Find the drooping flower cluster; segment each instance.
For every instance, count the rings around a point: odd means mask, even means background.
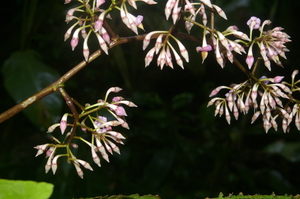
[[[120,10],[121,19],[126,26],[138,35],[137,28],[143,29],[142,20],[143,22],[143,16],[139,15],[137,17],[129,13],[126,6],[126,2],[137,10],[136,0],[132,0],[122,1],[121,6],[122,7],[118,7],[117,2],[111,1],[110,5],[106,7],[105,0],[101,0],[85,1],[77,0],[82,4],[78,6],[69,10],[66,15],[66,21],[67,23],[74,20],[77,21],[66,31],[64,38],[65,42],[72,34],[71,45],[73,51],[78,44],[79,40],[79,32],[84,40],[83,45],[83,54],[86,61],[88,61],[90,52],[88,45],[88,40],[91,34],[95,34],[98,40],[100,46],[103,51],[108,55],[108,50],[112,39],[110,34],[105,26],[106,19],[112,19],[110,14],[113,9],[117,9]],[[141,0],[148,4],[156,4],[156,2],[152,0]],[[70,3],[72,0],[66,0],[65,3]]]
[[[215,104],[216,107],[215,114],[220,116],[224,115],[228,123],[230,124],[232,114],[237,121],[240,113],[247,114],[252,106],[254,112],[251,124],[260,116],[262,117],[263,125],[267,133],[272,126],[277,132],[278,126],[276,119],[281,121],[282,128],[284,132],[287,132],[292,121],[295,117],[295,125],[300,131],[300,119],[299,102],[290,96],[292,93],[300,89],[297,85],[299,81],[294,81],[294,77],[299,71],[295,71],[292,75],[292,85],[282,81],[283,76],[277,76],[273,78],[262,77],[255,83],[251,85],[249,80],[242,83],[233,85],[229,87],[227,86],[220,86],[216,88],[211,92],[210,97],[217,95],[222,90],[229,90],[225,93],[225,97],[217,97],[213,98],[209,101],[208,106]]]
[[[165,64],[167,66],[173,68],[172,55],[173,54],[175,58],[177,64],[182,68],[183,68],[183,62],[180,56],[181,55],[185,60],[187,62],[189,62],[189,59],[188,52],[185,47],[177,38],[172,35],[167,31],[153,31],[146,35],[143,42],[143,50],[145,50],[149,44],[151,38],[154,34],[158,34],[159,36],[157,37],[155,45],[150,49],[146,55],[145,60],[145,67],[147,67],[151,62],[153,60],[154,54],[158,54],[157,63],[157,65],[161,67],[161,70]],[[168,39],[172,38],[177,44],[179,49],[180,55],[178,53]]]
[[[271,24],[271,20],[266,20],[261,24],[261,20],[256,17],[252,17],[248,20],[247,25],[249,26],[250,30],[250,38],[251,42],[249,47],[248,54],[246,60],[248,66],[250,70],[254,62],[253,52],[253,44],[257,44],[259,48],[261,56],[262,57],[264,61],[264,65],[271,71],[270,61],[272,61],[277,64],[277,65],[282,66],[282,64],[279,59],[279,56],[286,59],[285,52],[289,51],[285,45],[286,42],[291,42],[290,37],[289,35],[284,32],[282,32],[283,28],[279,27],[276,27],[271,30],[265,31],[264,32],[264,27],[267,25]],[[253,30],[258,28],[259,32],[259,36],[253,39],[252,40],[253,34]]]
[[[270,20],[266,20],[261,24],[261,20],[256,17],[252,17],[246,22],[250,29],[250,36],[238,30],[237,26],[232,26],[228,27],[225,31],[221,32],[207,28],[203,28],[203,36],[202,47],[196,47],[196,51],[201,53],[203,61],[207,56],[207,52],[212,50],[211,46],[207,44],[206,39],[206,34],[212,34],[213,49],[215,49],[215,56],[218,63],[221,67],[224,67],[226,58],[232,63],[234,58],[232,52],[233,51],[239,54],[246,53],[244,47],[248,47],[248,50],[246,59],[246,63],[249,69],[251,69],[255,61],[253,55],[253,48],[254,44],[257,44],[259,48],[261,56],[264,61],[264,65],[271,71],[270,61],[274,61],[277,65],[282,66],[282,65],[278,57],[282,57],[286,59],[285,52],[289,51],[285,45],[285,43],[291,41],[289,36],[284,32],[282,32],[283,28],[277,27],[271,30],[264,31],[264,27],[272,22]],[[253,31],[257,29],[259,30],[259,36],[254,38],[253,37]],[[231,35],[235,36],[238,39],[232,40],[226,38]],[[187,21],[191,22],[190,20]]]
[[[120,133],[113,130],[113,127],[118,126],[122,126],[123,128],[130,129],[125,119],[126,112],[122,105],[126,105],[130,107],[136,107],[136,105],[120,96],[114,97],[111,102],[106,101],[108,96],[111,92],[118,93],[121,89],[118,87],[112,87],[107,92],[104,100],[98,100],[98,102],[92,105],[88,104],[84,107],[80,107],[82,111],[79,115],[78,121],[68,123],[68,117],[73,117],[73,120],[77,119],[71,114],[68,113],[64,114],[60,122],[49,127],[47,133],[51,133],[59,126],[62,134],[65,135],[64,141],[60,141],[56,138],[52,136],[55,143],[48,143],[34,147],[38,150],[36,156],[40,155],[45,152],[48,159],[45,168],[46,174],[51,168],[54,175],[57,169],[57,161],[59,157],[67,157],[67,161],[75,166],[78,175],[83,179],[83,172],[80,167],[80,165],[92,171],[92,168],[89,163],[76,157],[72,152],[71,147],[77,149],[78,145],[73,143],[72,140],[75,139],[79,140],[88,145],[91,149],[91,154],[94,162],[100,167],[100,159],[97,154],[98,152],[108,163],[109,161],[108,153],[113,154],[113,152],[120,154],[120,150],[116,144],[124,144],[121,140],[126,138]],[[71,132],[77,127],[81,128],[81,133],[91,133],[91,141],[89,141],[80,136],[80,132],[76,132],[76,135],[72,137]],[[109,120],[107,116],[103,115],[105,109],[114,119]],[[62,148],[66,149],[64,154],[57,154],[58,149]],[[70,132],[65,133],[68,128],[70,128]],[[71,143],[67,140],[71,139]],[[99,115],[101,111],[102,115]]]

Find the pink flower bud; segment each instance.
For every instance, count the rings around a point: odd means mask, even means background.
[[[103,36],[101,36],[97,33],[96,32],[96,36],[98,40],[100,46],[103,51],[107,54],[108,54],[108,49],[107,45],[102,37]]]
[[[102,19],[98,19],[94,24],[94,26],[95,32],[99,31],[102,27],[103,23],[103,20]]]
[[[212,5],[210,0],[199,0],[209,7],[212,8]]]
[[[96,3],[96,7],[99,8],[104,2],[105,4],[105,0],[97,0]]]
[[[112,102],[118,102],[124,99],[122,98],[124,97],[118,96],[117,97],[113,97]]]
[[[217,12],[223,19],[227,20],[227,17],[225,13],[219,6],[212,4],[213,7]]]
[[[295,77],[299,72],[298,70],[294,70],[291,76],[293,80]]]
[[[76,12],[77,8],[73,8],[69,10],[68,11],[66,15],[66,20],[64,21],[68,22],[72,20],[73,18],[73,14],[75,10]]]
[[[67,126],[67,120],[68,114],[66,114],[68,113],[64,114],[60,122],[60,129],[62,134],[64,134],[65,131]]]
[[[76,30],[73,34],[73,39],[72,37],[71,44],[72,50],[73,52],[75,48],[78,44],[78,39],[79,41],[78,36],[80,29],[79,27],[77,30],[76,28]]]
[[[77,159],[74,161],[77,162],[83,166],[83,167],[92,171],[93,171],[93,170],[89,163],[83,160]]]
[[[150,5],[156,4],[158,3],[153,0],[141,0],[144,2]]]
[[[187,62],[189,62],[189,57],[188,52],[185,47],[179,40],[175,40],[177,43],[180,50],[180,52],[182,56],[186,61]]]
[[[175,5],[176,0],[168,0],[167,4],[166,2],[165,11],[166,19],[168,19],[171,13],[171,11]]]
[[[93,148],[91,150],[93,161],[100,167],[101,167],[100,160],[100,159]]]
[[[185,6],[185,10],[189,10],[189,12],[193,15],[195,15],[195,9],[191,3],[187,0],[185,0],[186,4]]]
[[[155,50],[155,47],[153,47],[153,48],[149,50],[150,51],[146,54],[145,61],[145,66],[146,68],[149,64],[150,66],[150,64],[153,59],[154,54]]]
[[[254,59],[252,51],[252,46],[254,45],[251,45],[249,49],[248,54],[246,59],[246,63],[247,63],[249,69],[251,69],[254,62]]]
[[[110,39],[110,35],[109,35],[104,27],[102,27],[100,31],[101,33],[102,38],[103,38],[106,43],[110,44],[111,40]]]
[[[263,126],[265,130],[266,134],[271,127],[271,123],[266,119],[268,118],[264,118],[263,121]]]
[[[46,152],[46,157],[50,157],[53,153],[55,148],[53,147],[49,147],[49,148]]]
[[[115,113],[119,116],[127,116],[125,109],[121,106],[118,106],[116,110],[115,109]]]
[[[274,78],[274,83],[278,83],[281,82],[284,77],[285,76],[277,76],[275,77]]]
[[[51,167],[53,174],[55,174],[57,169],[57,159],[61,156],[59,155],[58,155],[54,157],[52,161]]]
[[[47,133],[52,133],[55,129],[57,127],[61,125],[58,123],[51,125],[48,129]]]
[[[87,36],[84,41],[83,46],[83,54],[86,61],[88,61],[89,57],[89,52],[90,54],[87,42],[88,40],[88,36]]]
[[[83,179],[83,174],[84,176],[82,169],[81,169],[79,164],[76,162],[73,163],[73,164],[75,167],[77,173],[79,177]]]

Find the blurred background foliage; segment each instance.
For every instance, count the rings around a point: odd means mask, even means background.
[[[61,161],[59,169],[55,176],[44,173],[45,158],[41,157],[34,158],[36,151],[33,147],[50,141],[45,132],[51,122],[58,122],[63,112],[68,112],[67,106],[58,96],[52,96],[52,100],[46,100],[36,108],[39,112],[20,114],[0,124],[0,178],[24,180],[46,181],[54,184],[54,192],[52,198],[88,197],[100,195],[125,194],[158,194],[164,199],[169,199],[216,197],[220,193],[269,194],[274,191],[278,194],[298,194],[300,185],[300,133],[293,128],[286,134],[272,130],[266,135],[260,122],[250,123],[251,116],[246,115],[228,125],[224,118],[214,118],[214,107],[206,108],[209,92],[218,85],[226,85],[243,81],[246,77],[228,62],[223,70],[216,63],[213,54],[202,64],[201,56],[194,51],[195,47],[201,45],[190,42],[184,42],[190,50],[190,63],[185,64],[185,71],[176,66],[174,70],[167,68],[161,70],[153,64],[144,69],[144,57],[146,53],[141,50],[142,42],[137,42],[115,47],[109,51],[110,55],[103,55],[66,83],[66,89],[70,96],[82,103],[92,103],[103,97],[107,89],[112,86],[123,87],[122,95],[136,103],[139,108],[127,110],[130,130],[121,130],[126,138],[125,146],[121,146],[121,156],[115,154],[111,159],[111,163],[103,163],[100,169],[93,162],[94,172],[85,171],[85,176],[83,180],[78,177],[73,166]],[[63,36],[69,25],[65,25],[65,13],[72,5],[63,5],[64,1],[13,0],[5,2],[8,12],[2,13],[1,43],[2,49],[0,55],[2,70],[0,81],[1,102],[0,111],[2,112],[13,106],[20,97],[18,93],[25,89],[24,100],[46,83],[40,76],[51,79],[63,74],[83,59],[80,45],[73,53],[68,41],[63,43]],[[273,21],[271,27],[282,26],[292,38],[293,42],[287,45],[291,52],[287,54],[288,60],[283,61],[285,69],[274,66],[271,74],[264,69],[260,71],[262,75],[273,76],[284,74],[288,80],[290,73],[299,67],[299,44],[298,29],[299,0],[231,0],[225,1],[217,0],[216,4],[224,8],[229,20],[216,20],[216,26],[222,31],[230,25],[236,25],[243,31],[249,31],[245,24],[252,15]],[[158,0],[158,6],[151,6],[141,3],[140,9],[134,12],[145,16],[144,26],[147,31],[169,27],[169,22],[164,22],[164,1]],[[133,35],[121,22],[113,21],[112,28],[123,35]],[[20,60],[24,67],[19,62],[19,73],[12,80],[8,80],[12,61]],[[81,147],[77,155],[83,159],[91,160],[89,148]],[[35,63],[41,63],[43,69],[35,74],[27,74],[28,70],[35,71]],[[201,35],[201,31],[194,29],[192,34]],[[17,97],[12,94],[12,89],[16,89]],[[28,57],[27,62],[23,60],[24,56]],[[16,59],[16,52],[21,58]],[[95,50],[97,45],[91,44]]]

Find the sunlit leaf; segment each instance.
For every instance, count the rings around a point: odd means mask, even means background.
[[[47,199],[51,196],[53,189],[54,185],[49,183],[43,182],[28,181],[12,180],[0,179],[0,198],[11,199],[19,199],[23,198],[38,199]]]

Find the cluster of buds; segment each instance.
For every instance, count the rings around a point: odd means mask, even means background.
[[[284,32],[282,32],[283,28],[277,27],[273,29],[268,31],[264,31],[264,27],[272,22],[270,20],[266,20],[261,24],[261,20],[256,17],[252,17],[246,22],[250,29],[250,36],[238,30],[237,26],[232,26],[228,27],[225,31],[221,32],[207,28],[204,28],[203,33],[203,37],[202,46],[196,47],[196,51],[201,53],[203,62],[207,56],[207,52],[212,50],[211,46],[207,44],[206,39],[207,32],[213,35],[212,37],[213,47],[215,50],[215,56],[218,63],[221,67],[224,67],[226,57],[232,64],[233,60],[233,56],[232,51],[233,51],[239,54],[246,53],[243,46],[248,47],[248,50],[246,59],[246,63],[249,69],[251,69],[255,61],[253,55],[253,48],[254,44],[257,44],[260,50],[260,54],[264,61],[264,65],[271,71],[270,60],[275,62],[277,65],[282,66],[278,56],[286,58],[285,54],[288,50],[285,45],[286,42],[290,42],[289,36]],[[253,38],[253,29],[258,29],[260,33],[258,37]],[[234,40],[226,38],[231,35],[235,36],[238,39]],[[192,20],[187,20],[190,22]]]
[[[182,68],[183,68],[183,62],[180,56],[176,51],[172,44],[170,43],[169,39],[171,38],[177,43],[181,56],[186,60],[184,61],[189,62],[189,59],[188,52],[183,44],[175,37],[167,31],[153,31],[146,35],[146,36],[143,41],[143,50],[145,50],[148,46],[150,42],[151,37],[155,34],[159,35],[156,40],[155,46],[151,48],[146,55],[145,60],[145,67],[147,67],[151,62],[153,60],[154,54],[159,54],[157,60],[157,65],[161,67],[161,70],[165,64],[167,66],[173,68],[172,57],[172,52],[174,56],[177,64]]]
[[[65,42],[70,37],[73,31],[71,42],[72,51],[78,45],[79,39],[79,31],[84,40],[83,43],[83,54],[86,61],[88,61],[90,52],[88,45],[88,40],[91,34],[95,34],[99,42],[100,48],[108,55],[108,49],[112,42],[111,36],[108,32],[105,26],[105,21],[107,18],[111,19],[110,12],[114,9],[120,10],[121,19],[126,26],[138,35],[137,28],[143,29],[142,20],[143,22],[143,16],[139,15],[136,17],[131,14],[127,11],[126,2],[136,9],[136,0],[132,0],[122,1],[121,7],[117,7],[117,2],[113,1],[110,2],[110,5],[104,8],[105,4],[105,0],[101,0],[85,1],[77,0],[82,4],[78,6],[69,10],[66,15],[66,23],[75,20],[77,21],[69,28],[65,34],[64,38]],[[148,4],[156,4],[156,2],[152,0],[141,0]],[[65,3],[70,3],[72,0],[66,0]],[[75,14],[78,13],[78,16]]]
[[[207,25],[208,19],[206,12],[206,7],[208,7],[210,11],[215,11],[221,17],[226,20],[227,20],[227,17],[225,13],[220,7],[216,5],[211,3],[210,0],[203,0],[203,1],[191,3],[190,4],[186,4],[185,9],[186,12],[190,14],[187,18],[188,20],[185,21],[185,27],[189,34],[194,24],[192,21],[195,21],[197,16],[201,16],[202,18],[202,23],[205,27]]]
[[[135,16],[128,12],[128,10],[126,6],[126,1],[123,1],[120,8],[120,12],[121,18],[124,24],[136,34],[138,34],[138,28],[144,30],[144,28],[142,24],[143,18],[142,14],[135,17]],[[129,5],[131,5],[134,9],[138,9],[137,8],[135,0],[128,0]],[[151,5],[152,4],[156,4],[158,3],[152,0],[142,0],[146,3]]]
[[[287,42],[291,42],[290,37],[289,35],[284,32],[282,32],[283,28],[281,27],[276,27],[271,30],[265,31],[264,32],[264,27],[267,25],[271,24],[271,20],[266,20],[261,24],[261,20],[256,17],[252,17],[248,20],[247,25],[249,26],[250,30],[250,39],[251,41],[249,45],[249,48],[246,60],[248,66],[250,70],[254,62],[253,51],[252,53],[253,45],[257,44],[259,48],[261,56],[262,57],[264,61],[264,65],[271,71],[270,60],[277,64],[277,65],[282,66],[282,64],[279,59],[279,56],[286,59],[285,52],[290,51],[286,48],[285,43]],[[254,28],[259,30],[259,36],[253,39],[252,38]]]
[[[87,103],[85,107],[79,106],[82,112],[79,114],[78,121],[68,123],[68,117],[73,117],[73,115],[68,113],[64,114],[60,122],[49,127],[48,129],[48,133],[52,133],[57,127],[60,127],[60,132],[65,136],[64,141],[60,141],[56,138],[52,136],[55,143],[39,145],[35,147],[38,151],[36,156],[40,155],[45,152],[48,160],[45,167],[46,173],[51,169],[52,169],[54,175],[57,169],[57,159],[60,157],[67,157],[67,161],[75,166],[78,175],[83,179],[83,173],[80,167],[80,165],[89,170],[93,170],[89,163],[76,157],[72,152],[70,145],[77,150],[78,145],[72,142],[73,139],[79,140],[88,145],[91,149],[91,154],[94,162],[100,167],[100,159],[97,153],[101,155],[103,159],[109,162],[108,153],[113,154],[113,152],[120,154],[120,151],[118,147],[115,143],[120,144],[124,144],[121,140],[126,138],[120,133],[113,130],[113,127],[118,126],[129,129],[128,123],[125,121],[126,112],[122,105],[126,105],[130,107],[136,107],[136,105],[130,101],[124,99],[123,97],[119,96],[114,97],[110,102],[107,101],[108,95],[112,92],[116,93],[122,90],[118,87],[112,87],[107,92],[104,100],[98,100],[98,102],[91,105]],[[84,134],[89,133],[91,134],[91,142],[85,139],[77,132],[72,131],[79,126]],[[108,117],[103,115],[103,110],[105,110],[115,119],[108,120]],[[65,148],[65,153],[57,155],[58,149]],[[65,133],[68,128],[70,129],[69,133]],[[75,116],[72,120],[76,120]]]
[[[222,68],[225,66],[225,58],[226,58],[232,63],[234,59],[233,60],[234,57],[232,51],[239,54],[245,53],[244,47],[240,44],[238,43],[243,40],[249,41],[250,40],[247,35],[240,31],[238,29],[236,26],[229,26],[225,31],[221,32],[215,30],[210,33],[213,34],[212,40],[213,44],[213,48],[215,49],[215,56],[218,63]],[[199,46],[195,48],[197,52],[201,52],[202,58],[203,62],[207,56],[208,52],[212,50],[211,46],[207,44],[206,39],[207,30],[205,29],[204,28],[203,34],[202,47]],[[238,38],[238,40],[231,40],[226,37],[232,35]]]
[[[190,19],[195,20],[196,16],[198,15],[202,16],[203,24],[206,25],[207,23],[207,16],[205,10],[205,6],[209,7],[211,9],[215,10],[219,15],[225,19],[227,19],[225,12],[219,7],[217,5],[213,4],[212,4],[210,0],[200,0],[197,2],[190,2],[189,0],[185,0],[184,2],[184,6],[180,6],[179,4],[180,0],[168,0],[165,7],[165,14],[167,21],[169,18],[171,14],[174,25],[179,18],[179,14],[182,10],[183,11],[190,14],[189,17]],[[193,24],[188,22],[187,21],[186,26],[186,27],[189,32]]]
[[[237,121],[240,113],[247,114],[252,106],[254,111],[251,124],[260,116],[262,117],[263,127],[267,133],[272,126],[277,132],[278,126],[276,119],[280,118],[281,120],[282,128],[284,132],[289,132],[289,126],[295,116],[295,125],[299,131],[300,129],[300,112],[299,108],[300,102],[292,97],[292,93],[300,89],[296,86],[300,81],[294,81],[294,78],[298,71],[294,71],[292,75],[292,83],[282,82],[283,76],[277,76],[273,78],[262,77],[255,83],[251,85],[249,80],[242,83],[233,85],[229,87],[227,86],[220,86],[216,88],[211,92],[210,97],[217,95],[222,90],[228,90],[225,95],[225,97],[217,97],[213,98],[209,101],[208,106],[215,104],[216,107],[215,114],[220,116],[225,115],[226,120],[230,125],[231,117],[231,112]],[[283,104],[285,100],[286,105]]]

